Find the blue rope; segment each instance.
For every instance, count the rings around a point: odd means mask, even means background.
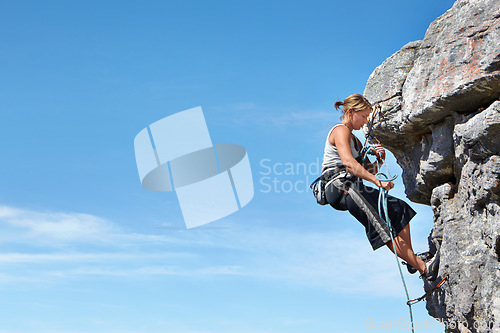
[[[414,322],[410,298],[408,290],[397,254],[396,246],[394,241],[392,224],[389,217],[387,199],[388,195],[388,191],[383,188],[379,188],[378,209],[379,215],[382,220],[387,226],[389,228],[391,240],[394,251],[395,257],[408,302],[411,324],[411,331],[414,333]],[[387,166],[383,160],[381,163],[377,157],[377,174],[374,176],[380,181],[392,181],[396,179],[397,175],[391,177]],[[365,145],[362,150],[361,155],[365,157],[363,157],[363,161],[367,158],[367,154],[376,155],[373,151],[375,147],[374,145],[365,143]],[[384,165],[387,171],[387,176],[385,173],[381,173],[380,170],[382,165]]]

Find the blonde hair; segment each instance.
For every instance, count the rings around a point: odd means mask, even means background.
[[[335,102],[334,105],[335,108],[338,109],[342,106],[342,113],[343,111],[342,120],[344,117],[347,113],[349,109],[351,109],[355,112],[361,111],[366,109],[367,108],[372,108],[371,104],[363,95],[359,94],[352,94],[345,99],[344,102],[340,101]]]

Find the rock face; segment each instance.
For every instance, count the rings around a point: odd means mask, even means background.
[[[373,133],[396,157],[403,170],[403,179],[408,199],[431,206],[434,213],[434,228],[429,238],[432,251],[440,247],[441,255],[440,277],[449,274],[449,280],[442,288],[427,299],[427,308],[430,314],[446,323],[446,332],[500,332],[500,94],[500,4],[498,0],[458,0],[454,6],[430,25],[423,40],[409,43],[374,70],[367,83],[364,94],[371,102],[381,104],[382,110],[375,122]],[[435,284],[425,283],[424,287],[427,291]]]

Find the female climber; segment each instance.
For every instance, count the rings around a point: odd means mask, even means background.
[[[372,111],[372,106],[366,98],[358,93],[345,98],[344,102],[338,101],[334,104],[336,109],[342,108],[342,114],[341,123],[334,126],[329,132],[326,140],[322,167],[324,172],[322,176],[327,183],[325,192],[328,203],[337,210],[347,210],[365,227],[366,235],[374,250],[386,245],[393,253],[394,250],[389,228],[380,217],[378,210],[379,189],[365,186],[361,180],[369,181],[380,188],[391,190],[394,186],[394,182],[380,180],[374,175],[378,172],[376,163],[370,163],[367,159],[363,161],[360,154],[362,146],[359,140],[352,134],[352,130],[358,130],[366,124]],[[388,195],[387,203],[389,219],[392,225],[392,229],[397,255],[409,265],[408,269],[412,274],[418,270],[423,278],[432,281],[437,278],[439,259],[439,254],[426,262],[415,254],[412,248],[409,222],[416,213],[406,202]],[[379,145],[372,149],[380,163],[385,158],[385,150]]]

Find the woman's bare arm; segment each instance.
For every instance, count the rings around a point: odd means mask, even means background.
[[[393,188],[394,184],[390,182],[381,181],[376,178],[374,174],[371,173],[360,164],[356,160],[352,155],[351,149],[350,145],[351,133],[346,127],[342,126],[337,126],[332,132],[329,139],[330,143],[335,144],[338,151],[341,159],[348,172],[362,179],[369,181],[373,183],[378,187],[382,187],[388,190]]]

